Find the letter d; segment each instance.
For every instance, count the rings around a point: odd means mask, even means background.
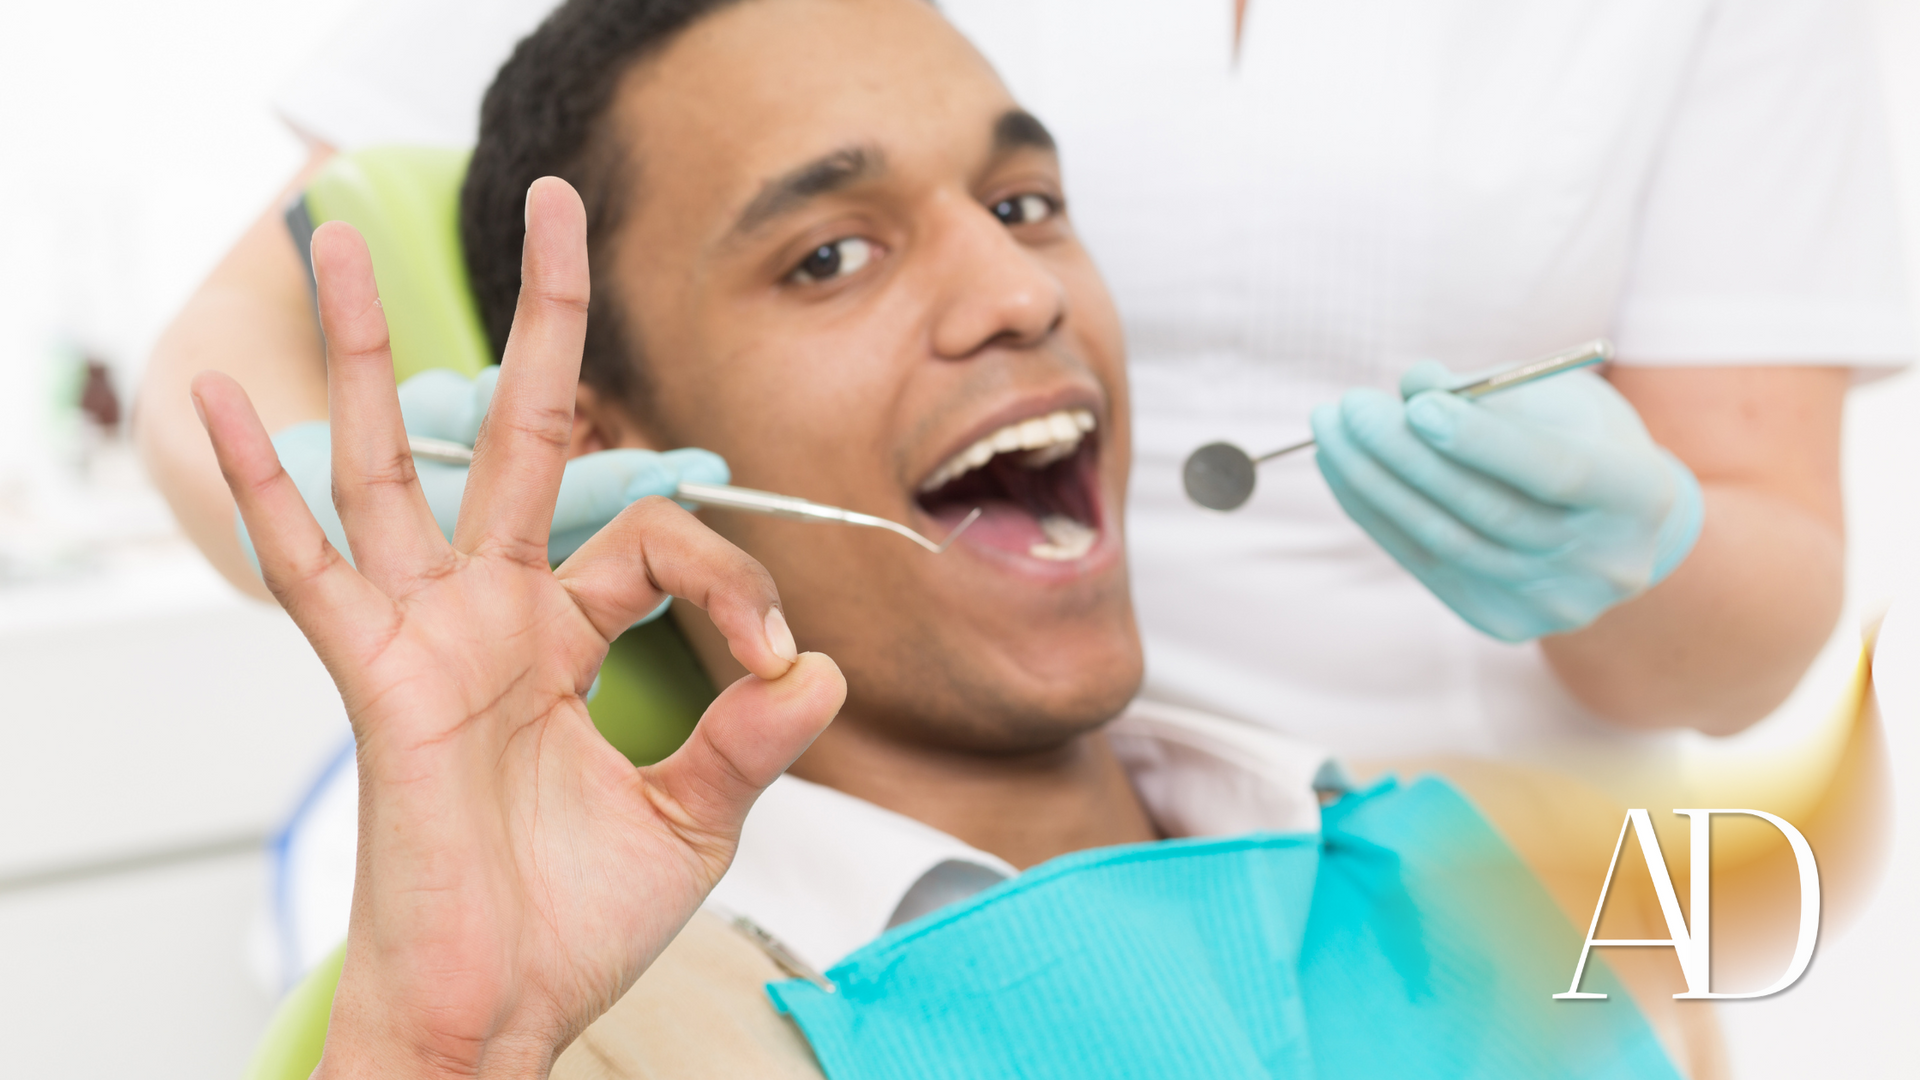
[[[1741,814],[1757,817],[1773,825],[1787,838],[1796,860],[1800,886],[1800,918],[1795,950],[1786,971],[1774,984],[1762,990],[1744,993],[1717,993],[1704,986],[1697,989],[1689,979],[1688,992],[1674,995],[1675,999],[1749,999],[1769,996],[1787,989],[1801,977],[1811,960],[1817,940],[1820,917],[1820,885],[1818,868],[1810,845],[1796,827],[1777,816],[1757,809],[1677,809],[1673,812],[1690,817],[1690,873],[1692,888],[1693,936],[1704,948],[1708,938],[1708,895],[1710,887],[1709,826],[1713,814]]]

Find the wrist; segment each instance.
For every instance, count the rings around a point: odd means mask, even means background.
[[[1698,481],[1689,468],[1674,455],[1664,449],[1660,451],[1676,482],[1673,502],[1656,538],[1655,560],[1648,583],[1649,587],[1665,579],[1690,553],[1698,540],[1704,524],[1704,497]]]
[[[309,1080],[547,1080],[550,1054],[528,1060],[490,1044],[467,1048],[457,1055],[440,1052],[427,1044],[411,1040],[373,1040],[350,1037],[338,1038],[329,1032],[321,1060]]]
[[[556,1055],[555,1048],[525,1034],[500,1031],[500,1009],[482,1007],[470,1023],[450,1016],[445,1003],[411,1000],[409,993],[378,993],[350,976],[343,979],[335,994],[320,1062],[311,1080],[544,1080]]]

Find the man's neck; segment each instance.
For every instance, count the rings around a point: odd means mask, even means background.
[[[795,776],[828,786],[927,824],[1023,869],[1074,850],[1158,839],[1159,835],[1103,733],[1092,732],[1055,749],[1023,755],[987,755],[902,744],[842,716],[789,771]]]

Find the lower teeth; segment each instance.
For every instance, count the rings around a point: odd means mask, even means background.
[[[1040,519],[1039,523],[1047,541],[1032,545],[1028,551],[1035,558],[1054,561],[1067,561],[1081,558],[1091,549],[1098,535],[1096,531],[1074,519],[1063,515],[1049,515]]]

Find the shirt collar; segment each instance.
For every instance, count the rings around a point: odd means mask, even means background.
[[[900,915],[921,914],[928,897],[957,898],[1019,873],[1010,863],[923,823],[827,787],[784,775],[764,792],[745,821],[735,859],[709,899],[713,906],[756,923],[802,962],[822,971],[884,932]],[[1313,832],[1320,827],[1315,780],[1329,760],[1326,752],[1249,725],[1158,703],[1137,702],[1106,729],[1115,752],[1156,824],[1171,836],[1222,836],[1254,831]]]
[[[821,971],[886,930],[895,908],[921,878],[941,863],[956,862],[983,868],[1002,880],[1019,872],[1003,860],[918,821],[824,786],[784,774],[761,795],[746,819],[732,865],[710,895],[710,904],[754,922],[803,962]]]

